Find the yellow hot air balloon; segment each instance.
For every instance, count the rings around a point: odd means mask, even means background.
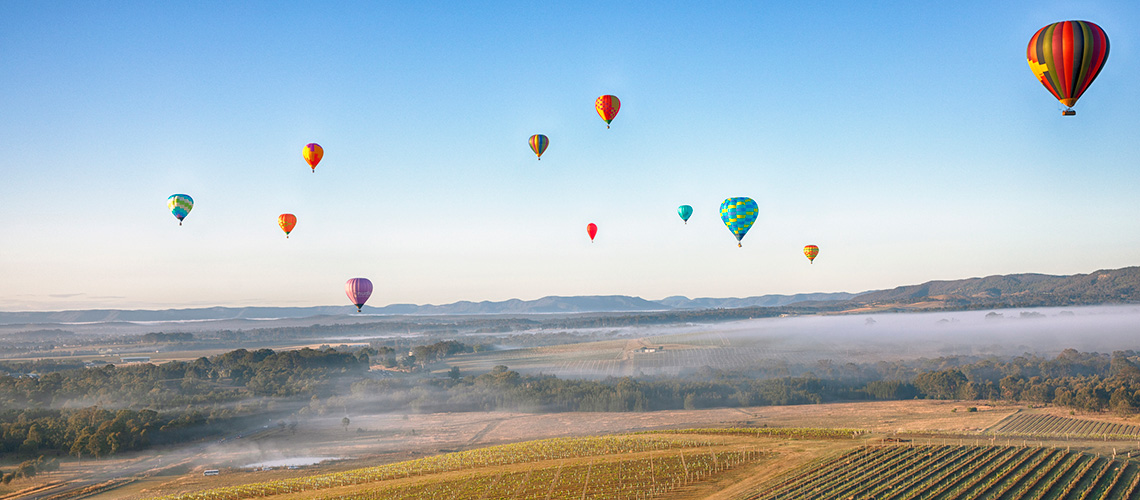
[[[810,263],[814,263],[814,259],[819,253],[819,247],[815,245],[806,245],[803,249],[804,255],[808,258]]]

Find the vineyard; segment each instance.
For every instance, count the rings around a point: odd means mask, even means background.
[[[686,485],[694,483],[758,457],[757,452],[707,452],[689,455],[683,453],[661,458],[649,458],[609,461],[568,466],[550,466],[521,471],[475,474],[448,480],[426,480],[412,485],[381,487],[346,494],[317,497],[328,500],[390,500],[436,498],[467,500],[498,498],[525,499],[638,499],[659,497]]]
[[[1140,438],[1140,426],[1063,417],[1045,414],[1032,414],[1018,413],[1002,421],[991,431],[996,434],[1027,437],[1116,439],[1133,440]]]
[[[977,500],[1087,500],[1140,498],[1140,469],[1133,463],[1056,448],[1001,446],[892,445],[864,447],[796,469],[765,484],[760,490],[745,497],[751,500],[786,499],[856,499],[871,498],[883,500],[950,499]]]
[[[747,428],[715,428],[693,429],[661,431],[645,431],[644,434],[658,434],[662,433],[677,434],[724,435],[745,436],[769,438],[798,439],[854,439],[867,433],[867,431],[854,429],[802,428],[761,427],[749,427]]]
[[[239,500],[305,492],[304,497],[353,500],[413,498],[502,498],[503,491],[512,491],[512,498],[603,498],[620,499],[650,498],[702,480],[762,456],[760,452],[746,446],[728,445],[721,441],[693,436],[630,435],[600,437],[547,439],[452,453],[380,466],[334,473],[234,486],[161,497],[165,500]],[[471,471],[466,474],[442,474],[456,471]],[[320,491],[340,488],[319,497]],[[509,467],[518,464],[534,464],[526,467]]]

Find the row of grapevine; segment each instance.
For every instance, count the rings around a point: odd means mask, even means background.
[[[782,499],[795,500],[858,499],[909,500],[923,499],[954,500],[1117,500],[1140,498],[1140,468],[1131,463],[1060,449],[1001,446],[894,445],[863,447],[825,461],[802,468],[762,487],[744,498],[754,500]]]
[[[1134,440],[1140,439],[1140,426],[1064,417],[1045,414],[1032,414],[1018,413],[1005,419],[992,431],[994,434],[1035,437],[1062,437]]]
[[[255,483],[163,497],[163,500],[235,500],[361,484],[449,471],[549,460],[704,447],[716,444],[706,439],[627,435],[574,438],[556,438],[489,447],[428,457],[420,459],[341,472]]]
[[[382,486],[344,494],[321,496],[321,500],[407,500],[431,498],[462,500],[495,499],[544,500],[582,499],[631,500],[660,497],[681,487],[707,479],[717,474],[759,457],[758,451],[729,451],[728,452],[680,453],[665,457],[645,458],[554,466],[493,474],[473,474],[446,480],[425,479],[414,484]]]
[[[673,430],[646,431],[642,434],[689,434],[712,435],[732,435],[789,439],[854,439],[868,432],[864,430],[851,429],[808,428],[753,427],[747,428],[708,428]]]

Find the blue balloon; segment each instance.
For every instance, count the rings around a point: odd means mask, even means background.
[[[678,209],[678,214],[682,220],[686,222],[691,216],[693,212],[693,208],[689,205],[681,205]]]
[[[750,198],[744,197],[733,197],[725,200],[720,207],[720,211],[722,220],[738,241],[738,246],[743,246],[740,242],[758,217],[758,207],[755,201]]]

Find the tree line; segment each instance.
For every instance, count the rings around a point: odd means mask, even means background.
[[[603,380],[562,379],[548,375],[525,375],[501,365],[485,373],[464,374],[456,367],[440,376],[427,372],[368,372],[374,359],[384,364],[392,355],[444,369],[448,359],[475,349],[458,341],[444,341],[410,348],[411,355],[385,346],[344,351],[330,348],[277,352],[267,349],[234,351],[188,361],[62,370],[37,377],[0,377],[0,449],[0,453],[34,457],[45,452],[97,458],[124,451],[215,435],[267,418],[292,419],[289,428],[295,430],[296,418],[333,411],[351,414],[395,412],[490,411],[604,411],[619,412],[824,403],[832,401],[893,400],[921,398],[1001,401],[1056,405],[1083,411],[1113,411],[1125,416],[1140,409],[1140,353],[1120,350],[1111,354],[1083,353],[1069,349],[1052,358],[1027,355],[1004,359],[957,357],[842,365],[824,361],[802,368],[767,362],[748,370],[726,371],[704,368],[679,377],[612,378]]]

